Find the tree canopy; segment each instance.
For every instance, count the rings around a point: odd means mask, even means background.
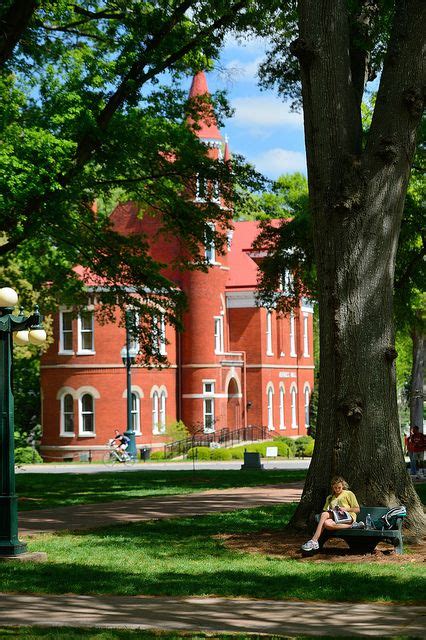
[[[228,3],[167,0],[125,2],[121,0],[88,2],[7,0],[0,9],[0,121],[2,144],[0,152],[0,264],[4,283],[13,285],[13,272],[18,268],[35,289],[41,289],[41,302],[46,310],[59,301],[75,305],[86,303],[85,281],[73,269],[78,264],[97,287],[97,296],[104,306],[130,303],[138,307],[142,318],[148,316],[154,305],[162,304],[168,322],[177,322],[184,303],[181,292],[162,273],[162,265],[150,257],[147,239],[119,236],[109,223],[109,207],[92,208],[95,201],[112,204],[118,189],[120,199],[138,201],[141,215],[161,211],[164,234],[177,235],[187,249],[179,268],[205,268],[202,249],[207,219],[217,221],[216,241],[219,250],[232,213],[210,201],[202,208],[194,204],[194,167],[209,179],[219,180],[224,199],[237,198],[235,183],[254,189],[261,185],[260,177],[235,154],[231,170],[225,163],[212,160],[194,133],[201,112],[205,113],[207,97],[189,103],[181,89],[182,81],[197,70],[208,69],[220,51],[227,28],[246,29],[257,7],[241,0]],[[217,118],[230,111],[222,94],[213,97]],[[141,347],[150,343],[148,330],[141,338]],[[186,125],[189,115],[195,123],[192,129]]]

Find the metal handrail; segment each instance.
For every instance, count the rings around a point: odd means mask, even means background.
[[[213,442],[227,446],[233,446],[242,442],[246,442],[264,440],[267,438],[268,431],[267,427],[252,425],[246,427],[242,427],[232,430],[226,427],[216,432],[206,433],[202,430],[197,431],[187,438],[170,443],[164,444],[164,454],[165,458],[170,458],[185,455],[192,447],[209,446]]]

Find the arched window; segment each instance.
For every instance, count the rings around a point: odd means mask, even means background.
[[[70,394],[64,394],[61,399],[61,433],[65,435],[69,434],[74,436],[74,397]]]
[[[158,391],[154,391],[152,395],[152,425],[153,433],[157,434],[158,432],[159,434],[159,396]]]
[[[90,394],[86,393],[80,397],[80,434],[94,434],[95,432],[94,397]]]
[[[273,418],[273,401],[274,391],[272,385],[268,386],[267,393],[267,401],[268,423],[268,429],[274,429]]]
[[[291,425],[293,429],[297,429],[297,390],[295,386],[294,385],[291,389]]]
[[[307,429],[310,425],[310,389],[308,385],[306,385],[304,391],[304,398],[305,420],[305,425]]]
[[[160,393],[159,404],[159,429],[160,433],[164,433],[166,429],[166,393],[167,392],[163,391]]]
[[[132,391],[131,396],[131,408],[132,428],[133,432],[138,433],[141,431],[140,426],[140,398],[138,394]]]
[[[280,386],[279,395],[279,428],[281,429],[285,429],[285,420],[284,405],[285,395],[284,390],[284,386],[282,385]]]

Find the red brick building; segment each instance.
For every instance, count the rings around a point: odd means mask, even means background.
[[[187,295],[188,307],[184,320],[184,330],[181,335],[158,319],[161,327],[160,346],[170,365],[166,368],[148,368],[142,365],[132,367],[132,416],[137,446],[162,446],[167,424],[180,419],[191,429],[218,430],[224,427],[233,429],[250,424],[269,427],[272,435],[298,436],[306,433],[309,420],[309,403],[314,377],[312,307],[304,301],[289,317],[280,317],[273,311],[255,305],[255,294],[258,268],[249,249],[259,230],[256,221],[234,222],[234,230],[229,235],[226,255],[217,255],[213,245],[206,248],[206,258],[210,264],[208,272],[186,272],[175,280]],[[54,322],[54,342],[42,359],[42,413],[43,433],[41,451],[45,459],[68,459],[90,450],[94,457],[103,450],[115,427],[124,429],[126,424],[126,376],[120,353],[125,340],[125,331],[116,324],[97,324],[91,305],[77,319],[65,308],[59,310]],[[146,233],[153,238],[159,224],[153,217],[138,219],[136,204],[129,203],[116,207],[112,215],[115,228],[123,233]],[[227,146],[215,123],[210,121],[196,132],[218,158],[227,157]],[[179,242],[157,240],[152,252],[162,256],[162,261],[170,264],[181,249]],[[190,94],[204,94],[207,89],[204,73],[194,78]],[[202,201],[201,188],[196,196]]]

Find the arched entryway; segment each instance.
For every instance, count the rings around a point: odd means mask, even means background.
[[[227,396],[228,396],[227,405],[227,428],[233,430],[238,428],[243,425],[241,425],[241,394],[240,394],[237,382],[235,378],[231,378],[228,385]]]

